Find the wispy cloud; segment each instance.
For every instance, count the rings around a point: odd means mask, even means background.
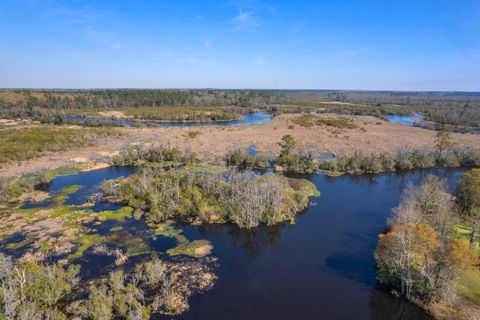
[[[119,49],[126,46],[126,43],[120,39],[118,34],[114,32],[103,31],[92,28],[87,28],[86,34],[89,39],[102,46],[111,49]]]
[[[118,49],[126,46],[128,42],[121,38],[121,30],[123,25],[122,20],[122,15],[115,11],[100,10],[89,6],[77,6],[67,5],[58,1],[52,0],[49,4],[44,6],[40,3],[37,3],[38,8],[42,13],[46,15],[46,18],[54,20],[58,25],[64,25],[77,30],[78,34],[82,35],[89,41],[110,49]]]
[[[249,8],[247,9],[239,9],[238,13],[231,21],[234,26],[234,30],[241,31],[253,31],[257,29],[263,25],[263,21],[259,18],[254,9]]]

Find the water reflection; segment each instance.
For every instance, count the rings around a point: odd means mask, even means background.
[[[262,226],[245,230],[235,227],[229,228],[229,238],[231,245],[242,248],[247,256],[253,258],[260,255],[264,251],[273,251],[280,247],[283,226],[279,225],[268,227]]]
[[[375,320],[418,320],[433,319],[433,318],[425,314],[416,306],[403,299],[394,297],[393,295],[389,294],[386,288],[378,287],[373,290],[368,303],[370,319]]]
[[[270,122],[272,120],[272,116],[265,112],[257,112],[253,113],[243,114],[243,119],[239,120],[210,122],[189,122],[167,121],[145,121],[139,120],[113,119],[96,117],[74,116],[69,116],[65,119],[74,123],[79,123],[83,124],[87,122],[97,125],[112,125],[134,127],[143,127],[147,126],[154,127],[184,127],[207,126],[228,126],[251,125],[256,125]]]
[[[211,291],[193,298],[190,310],[179,319],[199,320],[208,319],[355,319],[431,319],[426,313],[407,301],[397,298],[377,286],[375,264],[373,257],[379,233],[383,230],[391,213],[391,209],[397,205],[403,188],[410,183],[417,183],[428,174],[435,174],[448,179],[450,188],[454,188],[456,181],[464,169],[432,169],[423,171],[374,175],[330,177],[322,175],[303,176],[312,180],[320,191],[322,196],[312,199],[319,205],[310,207],[305,213],[298,216],[294,225],[284,224],[271,228],[263,227],[247,230],[225,225],[218,225],[187,227],[186,234],[210,240],[214,247],[213,254],[219,258],[218,281]]]

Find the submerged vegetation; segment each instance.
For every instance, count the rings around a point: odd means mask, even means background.
[[[28,181],[23,179],[11,181],[13,185],[2,204],[2,223],[0,227],[0,285],[0,314],[9,319],[62,319],[78,317],[82,319],[149,319],[151,314],[158,313],[176,315],[188,309],[188,299],[190,295],[210,289],[217,278],[212,272],[216,260],[208,257],[212,248],[208,241],[190,241],[177,229],[170,225],[166,228],[171,231],[162,233],[159,224],[151,228],[144,224],[144,231],[128,230],[129,221],[134,218],[133,209],[127,206],[114,210],[93,212],[89,201],[81,205],[66,205],[65,201],[83,186],[71,185],[56,193],[48,195],[51,201],[38,207],[24,208],[23,193],[30,193],[43,178],[28,177]],[[89,276],[89,286],[82,285],[86,280],[77,263],[98,256],[111,257],[112,265],[116,270],[110,272],[111,267],[105,270],[95,270],[93,276]],[[175,257],[164,261],[158,257],[148,258],[152,251],[150,244],[156,236],[171,237],[177,241],[177,246],[163,252],[156,249],[157,254]],[[75,171],[65,170],[46,173],[44,177]],[[108,232],[101,232],[104,225],[110,226]]]

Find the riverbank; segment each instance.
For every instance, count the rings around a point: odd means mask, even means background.
[[[426,129],[395,124],[370,116],[353,116],[348,118],[354,124],[356,128],[344,129],[327,126],[318,126],[306,127],[293,123],[299,115],[292,114],[284,114],[276,117],[271,122],[260,125],[251,125],[228,127],[212,127],[198,126],[193,128],[183,127],[127,128],[115,128],[124,134],[118,137],[99,138],[95,141],[95,145],[74,149],[74,151],[56,152],[34,159],[23,162],[8,164],[0,168],[0,177],[12,177],[68,165],[75,163],[82,163],[96,159],[107,158],[131,145],[168,145],[177,147],[181,150],[195,152],[200,159],[212,159],[221,157],[230,151],[237,149],[246,149],[254,145],[257,153],[266,157],[277,156],[280,149],[278,143],[284,135],[291,135],[297,142],[299,151],[311,152],[313,156],[327,151],[339,157],[353,155],[356,151],[365,154],[392,154],[401,149],[408,148],[415,150],[431,150],[435,143],[436,132]],[[451,133],[452,139],[458,147],[480,147],[480,135]],[[346,117],[329,114],[323,114],[317,116],[326,119],[337,119]]]

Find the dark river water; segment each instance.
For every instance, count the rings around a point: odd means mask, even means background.
[[[208,239],[214,246],[213,255],[219,257],[218,280],[213,289],[204,294],[193,297],[190,311],[179,318],[192,320],[231,319],[408,319],[430,319],[425,313],[413,305],[395,297],[377,285],[373,255],[378,235],[384,228],[391,213],[391,209],[397,205],[403,188],[409,183],[418,183],[426,174],[431,173],[447,178],[452,189],[463,170],[434,169],[403,174],[394,174],[330,177],[322,175],[314,175],[310,177],[321,192],[321,196],[312,199],[312,205],[302,215],[298,216],[294,225],[285,225],[244,230],[228,225],[210,225],[187,227],[184,233],[189,238]]]
[[[225,319],[233,320],[251,319],[430,319],[422,310],[403,300],[392,296],[387,289],[378,286],[373,256],[379,233],[385,228],[392,208],[398,205],[402,190],[410,183],[417,184],[429,173],[446,178],[453,192],[456,181],[466,169],[432,169],[419,171],[370,175],[330,177],[323,175],[297,176],[314,181],[322,196],[312,198],[310,207],[297,217],[295,224],[283,224],[272,227],[260,227],[247,230],[227,224],[215,224],[183,227],[185,236],[190,240],[207,239],[214,245],[212,255],[219,258],[219,265],[216,271],[218,279],[211,291],[192,297],[190,310],[177,319],[200,320]],[[112,167],[54,179],[49,190],[55,192],[69,185],[80,184],[84,187],[70,196],[66,203],[81,204],[89,194],[96,191],[101,181],[131,174],[134,167]],[[82,265],[82,271],[95,272],[89,267],[113,264],[113,258],[109,257],[104,261],[89,261],[88,255]],[[171,238],[151,243],[151,250],[163,251],[175,245]],[[137,222],[129,221],[135,237],[143,237],[146,226],[139,229]],[[99,203],[99,210],[110,209],[106,203]],[[108,232],[110,226],[106,225],[104,232]]]
[[[272,116],[265,112],[257,112],[251,113],[243,114],[243,119],[230,121],[202,122],[195,122],[155,121],[129,120],[125,119],[114,119],[94,117],[74,116],[70,116],[66,117],[67,120],[72,122],[85,123],[87,119],[95,124],[110,124],[124,126],[137,126],[141,127],[145,126],[164,127],[184,127],[207,126],[227,126],[250,125],[254,125],[266,123],[272,121]]]

